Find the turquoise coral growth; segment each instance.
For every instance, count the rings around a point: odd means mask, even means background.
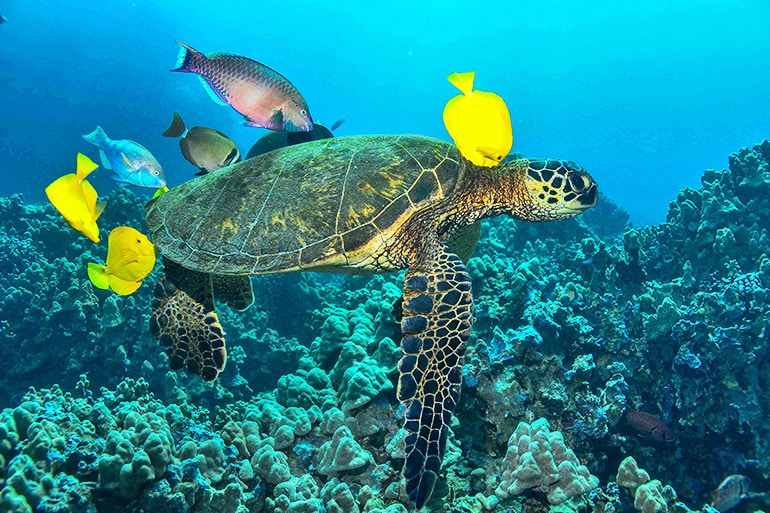
[[[165,356],[146,330],[150,286],[125,299],[90,287],[83,265],[107,252],[63,230],[52,208],[27,205],[18,196],[0,199],[0,241],[8,249],[0,258],[7,272],[0,276],[0,355],[6,366],[0,382],[4,410],[0,413],[0,511],[92,511],[110,504],[117,511],[311,511],[408,512],[401,486],[403,440],[395,391],[397,361],[399,276],[266,276],[253,279],[257,301],[245,315],[221,309],[222,324],[231,334],[228,369],[215,385],[169,370]],[[770,408],[766,400],[769,355],[767,305],[770,301],[770,141],[731,155],[729,170],[704,172],[702,187],[684,190],[671,206],[666,223],[649,227],[629,227],[625,213],[608,200],[581,219],[541,225],[496,219],[484,224],[484,236],[468,265],[477,301],[476,320],[464,370],[465,385],[448,438],[445,470],[430,507],[437,511],[508,511],[526,504],[548,509],[549,483],[525,489],[515,484],[513,457],[505,458],[518,423],[544,417],[581,464],[599,478],[602,488],[571,499],[632,510],[634,498],[614,485],[622,458],[631,453],[651,470],[637,508],[655,512],[680,500],[700,505],[723,476],[745,470],[757,482],[770,478]],[[111,194],[103,228],[127,222],[141,228],[141,199],[122,189]],[[629,408],[642,412],[671,429],[675,440],[665,443],[640,433],[626,420]],[[284,321],[289,315],[301,320],[292,327]]]

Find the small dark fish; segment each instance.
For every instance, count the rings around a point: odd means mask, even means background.
[[[256,141],[247,154],[246,159],[280,148],[311,141],[325,139],[334,137],[331,131],[325,127],[316,123],[312,131],[306,132],[274,132],[266,134]]]
[[[7,18],[5,16],[1,15],[0,16],[0,24],[1,24],[7,21]]]
[[[751,479],[744,475],[734,474],[725,478],[711,494],[712,500],[711,506],[723,513],[735,507],[744,499],[750,497],[749,489],[751,484]]]
[[[292,83],[278,72],[254,60],[243,56],[223,53],[217,53],[207,56],[180,42],[181,48],[176,68],[170,71],[195,73],[200,76],[207,91],[215,102],[230,106],[245,117],[246,126],[263,127],[271,130],[308,131],[313,128],[313,123],[306,101]]]
[[[332,124],[330,129],[332,132],[334,131],[345,122],[345,118],[343,118],[336,121]]]
[[[180,146],[182,153],[187,160],[201,170],[196,175],[209,173],[238,161],[240,157],[239,150],[233,141],[224,134],[214,129],[197,126],[187,130],[179,114],[175,112],[173,120],[168,129],[160,135],[168,137],[176,137],[183,136],[180,140]]]
[[[659,419],[651,414],[635,410],[627,407],[624,416],[627,425],[637,432],[656,441],[668,443],[673,442],[674,436],[672,430]]]

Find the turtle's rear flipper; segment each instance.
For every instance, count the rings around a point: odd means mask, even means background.
[[[239,311],[244,311],[253,303],[254,297],[249,275],[242,276],[222,275],[212,275],[211,280],[213,287],[214,295],[216,299]]]
[[[166,273],[156,285],[153,294],[150,330],[153,336],[165,347],[171,369],[176,370],[184,368],[191,373],[198,374],[206,381],[213,381],[225,367],[226,359],[226,351],[224,333],[214,310],[213,292],[210,275],[189,270],[164,258],[163,261]]]
[[[453,410],[459,400],[462,376],[463,357],[472,322],[472,301],[470,281],[462,261],[445,247],[435,261],[421,264],[419,270],[413,268],[405,275],[402,328],[403,336],[401,343],[403,355],[399,363],[398,397],[405,409],[406,457],[404,468],[407,494],[419,509],[429,499],[439,475]]]

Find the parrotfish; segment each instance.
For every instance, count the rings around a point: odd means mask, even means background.
[[[97,193],[93,186],[86,180],[87,176],[99,166],[82,153],[78,153],[76,172],[62,176],[49,185],[45,190],[48,199],[61,214],[71,227],[96,243],[100,242],[97,220],[104,208],[105,202],[97,202]]]
[[[263,127],[271,130],[308,131],[313,128],[313,123],[306,101],[292,83],[284,76],[267,66],[247,57],[224,53],[217,53],[206,56],[186,44],[178,42],[182,47],[176,67],[170,71],[195,73],[199,75],[206,90],[214,101],[223,105],[228,105],[245,117],[244,124],[248,126]]]
[[[121,184],[129,184],[141,187],[158,188],[166,185],[166,179],[161,165],[148,149],[136,142],[127,139],[113,140],[109,138],[101,127],[97,126],[93,132],[81,136],[88,142],[98,147],[103,167],[110,169],[114,172],[113,179]]]
[[[108,249],[106,265],[102,265],[92,262],[88,263],[87,270],[90,281],[97,287],[105,290],[109,288],[121,295],[128,295],[136,291],[141,285],[143,279],[153,270],[156,259],[156,253],[155,248],[146,235],[131,227],[125,226],[118,226],[111,231],[108,238]]]
[[[172,124],[162,135],[168,137],[181,137],[179,144],[183,155],[186,159],[201,170],[195,175],[202,175],[239,161],[240,155],[239,150],[233,141],[224,134],[214,129],[198,126],[187,129],[179,114],[175,112]]]
[[[744,475],[734,474],[725,478],[711,494],[712,500],[711,506],[723,513],[735,507],[744,499],[750,497],[749,489],[751,485],[751,479]]]
[[[475,72],[449,74],[448,80],[464,94],[450,98],[444,109],[443,118],[446,129],[460,152],[466,159],[479,166],[492,167],[500,164],[508,154],[513,144],[513,137],[509,112],[504,100],[495,93],[473,90]]]

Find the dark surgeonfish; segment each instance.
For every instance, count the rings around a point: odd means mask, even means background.
[[[267,66],[247,57],[224,53],[215,53],[207,56],[180,42],[181,48],[176,68],[170,71],[195,73],[199,75],[212,100],[223,105],[229,105],[245,117],[244,124],[248,126],[263,127],[271,130],[304,131],[312,130],[313,122],[306,101],[292,83],[284,76]]]
[[[237,162],[240,157],[240,153],[236,145],[228,136],[214,129],[198,126],[187,129],[179,114],[175,112],[171,126],[160,135],[168,137],[181,137],[179,143],[183,156],[191,163],[200,169],[196,175],[202,175]]]
[[[325,127],[316,123],[313,129],[307,132],[290,132],[280,131],[268,133],[255,142],[247,154],[246,159],[280,148],[311,141],[325,139],[334,137],[331,131]]]

